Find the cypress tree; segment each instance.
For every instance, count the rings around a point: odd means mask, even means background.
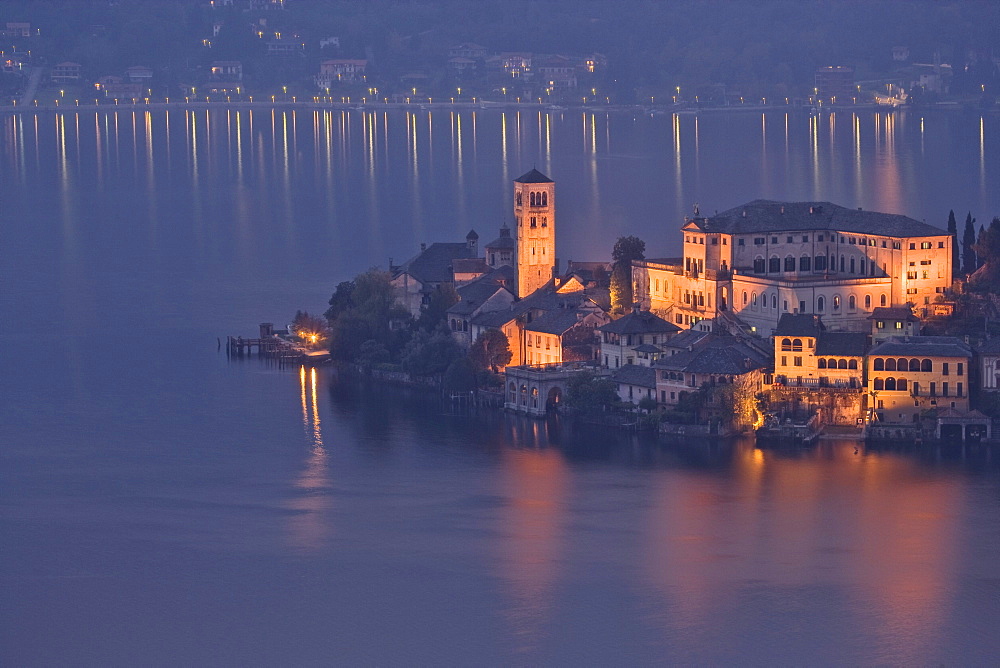
[[[985,258],[983,254],[979,252],[980,243],[983,239],[983,235],[985,231],[984,226],[980,225],[979,231],[976,240],[976,245],[974,246],[977,256],[977,270],[982,267],[985,263]]]
[[[975,250],[973,249],[976,239],[974,224],[975,220],[969,211],[967,217],[962,241],[963,251],[963,273],[967,275],[973,273],[977,267],[977,262]]]
[[[949,212],[947,229],[952,238],[952,260],[953,276],[957,276],[960,274],[961,262],[960,249],[957,228],[957,221],[953,210],[950,210]]]

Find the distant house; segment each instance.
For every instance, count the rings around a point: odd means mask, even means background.
[[[221,21],[213,21],[213,37],[218,37],[224,25],[224,22],[220,20]]]
[[[241,61],[215,61],[211,64],[210,75],[213,80],[220,81],[233,81],[238,82],[243,80],[243,70]]]
[[[4,36],[14,38],[24,38],[32,36],[32,32],[30,23],[24,22],[7,22]]]
[[[471,321],[478,316],[485,313],[506,312],[510,311],[511,305],[515,300],[514,294],[508,286],[513,285],[515,273],[513,267],[507,266],[483,276],[457,289],[459,301],[449,308],[446,316],[451,330],[455,338],[464,348],[468,348],[473,342]],[[468,260],[456,259],[455,263],[464,262]]]
[[[319,89],[325,89],[339,83],[356,83],[364,80],[368,61],[363,59],[329,59],[321,62],[319,72],[314,81]]]
[[[304,54],[305,44],[297,39],[274,39],[267,42],[267,56],[286,56],[300,54]]]
[[[907,305],[900,307],[875,307],[871,316],[867,318],[872,322],[871,334],[873,342],[877,343],[893,336],[917,336],[920,332],[919,327],[920,323],[919,319]]]
[[[454,46],[449,49],[449,58],[459,58],[468,59],[474,61],[485,58],[487,54],[486,48],[477,44],[471,43],[464,43]]]
[[[500,65],[505,74],[509,77],[514,79],[529,78],[532,73],[532,64],[533,54],[525,52],[506,52],[500,54]]]
[[[319,39],[319,45],[320,49],[328,48],[329,47],[336,48],[340,48],[340,42],[339,37],[335,36],[330,36],[330,37]]]
[[[670,406],[678,404],[687,394],[699,391],[704,386],[706,390],[706,413],[712,413],[714,408],[722,409],[715,401],[715,389],[731,385],[740,377],[750,373],[749,381],[758,391],[763,385],[763,372],[770,364],[769,358],[753,347],[735,337],[706,333],[703,341],[687,350],[676,354],[660,358],[653,366],[657,374],[656,385],[659,396],[659,403]]]
[[[665,352],[660,346],[664,344],[680,331],[679,327],[648,311],[636,310],[599,328],[598,332],[601,338],[600,354],[603,365],[612,368],[618,368],[624,365],[638,364],[644,366],[649,366]]]
[[[125,76],[128,81],[142,85],[147,83],[153,79],[153,70],[148,67],[142,66],[133,66],[125,69]]]
[[[467,58],[461,57],[449,58],[447,64],[448,69],[454,74],[460,74],[474,72],[477,68],[477,61]]]
[[[537,63],[536,70],[542,85],[550,89],[571,89],[577,87],[577,63],[566,57],[557,55],[541,60]]]
[[[3,73],[9,74],[13,74],[22,72],[24,67],[24,62],[20,56],[15,54],[11,54],[3,57],[3,59],[0,63]]]
[[[656,370],[646,366],[634,365],[626,365],[615,370],[611,376],[611,380],[615,382],[619,398],[623,402],[636,404],[641,400],[647,398],[655,401],[657,396]]]
[[[81,80],[82,70],[82,66],[78,63],[66,61],[58,64],[53,67],[51,74],[51,81],[55,83],[75,82]]]
[[[903,46],[894,46],[892,49],[892,57],[894,61],[899,62],[904,62],[908,61],[910,56],[910,52],[909,47]]]
[[[392,285],[396,289],[397,299],[415,317],[419,316],[422,308],[430,303],[431,295],[442,286],[455,286],[454,261],[460,259],[477,259],[477,249],[475,239],[469,237],[466,243],[434,243],[429,246],[422,244],[420,253],[401,265],[389,267],[392,274]]]
[[[850,100],[852,96],[856,95],[856,90],[854,82],[854,69],[850,67],[840,66],[819,67],[815,73],[815,82],[816,96],[821,100],[834,102],[838,101],[843,102]]]
[[[113,75],[109,75],[100,78],[94,85],[95,89],[103,93],[104,96],[109,99],[118,99],[122,100],[135,99],[142,97],[143,91],[142,86],[138,84],[124,82],[122,77]]]

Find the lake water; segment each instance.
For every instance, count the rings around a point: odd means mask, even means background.
[[[487,243],[511,214],[511,180],[535,165],[557,182],[559,254],[564,260],[606,259],[617,236],[636,233],[655,257],[679,252],[677,228],[696,201],[706,213],[758,198],[822,200],[904,214],[943,226],[950,208],[985,222],[1000,212],[1000,116],[902,113],[637,115],[560,112],[221,110],[23,114],[0,116],[0,380],[0,662],[6,665],[715,663],[992,664],[1000,650],[1000,452],[976,449],[873,450],[835,441],[794,451],[758,450],[750,443],[704,445],[659,443],[501,415],[451,416],[420,395],[337,382],[326,370],[281,369],[251,360],[231,362],[217,349],[217,337],[253,334],[259,321],[287,322],[298,308],[321,312],[335,284],[373,265],[408,259],[423,242],[462,240],[471,227]]]

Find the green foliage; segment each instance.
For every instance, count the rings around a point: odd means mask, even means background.
[[[442,383],[445,390],[455,392],[471,392],[477,389],[477,379],[476,372],[471,361],[468,357],[463,356],[454,360],[448,367],[445,373]]]
[[[656,399],[647,396],[640,399],[638,403],[639,409],[647,412],[651,412],[656,410],[658,405]]]
[[[566,394],[566,405],[575,410],[584,413],[600,411],[619,402],[615,384],[611,379],[597,376],[593,372],[585,371],[572,376],[567,383]]]
[[[978,263],[974,246],[976,242],[975,228],[974,227],[975,220],[969,211],[966,219],[962,242],[963,252],[963,261],[962,272],[967,275],[973,273],[977,269]]]
[[[361,344],[356,361],[361,368],[376,368],[390,362],[390,354],[387,348],[380,342],[373,340],[368,340]]]
[[[612,310],[617,313],[626,313],[631,310],[634,300],[632,278],[632,261],[644,259],[645,242],[637,237],[633,236],[625,236],[618,239],[615,244],[612,251],[613,268],[611,278],[611,288]]]
[[[501,330],[489,329],[482,332],[472,344],[469,355],[474,367],[478,370],[490,370],[495,374],[500,367],[506,366],[512,360],[512,354],[507,336]]]
[[[459,297],[453,286],[446,284],[438,287],[430,296],[429,303],[421,308],[421,313],[416,325],[422,329],[433,330],[440,324],[446,321],[446,314],[448,309],[459,301]]]
[[[318,346],[324,344],[329,337],[330,333],[327,320],[323,317],[311,315],[306,311],[297,311],[292,323],[291,329],[294,334],[307,343]]]
[[[372,340],[382,345],[393,356],[397,355],[410,335],[405,326],[411,319],[406,309],[397,304],[390,274],[375,267],[357,276],[354,281],[339,284],[336,291],[330,301],[331,307],[327,312],[327,317],[334,316],[331,322],[331,353],[337,359],[344,361],[355,361],[361,353],[361,347],[365,342]]]
[[[404,369],[413,376],[424,377],[429,377],[443,374],[452,362],[461,356],[461,350],[448,329],[443,325],[433,331],[419,330],[415,333],[406,345],[402,353],[401,362]]]
[[[947,227],[948,232],[952,239],[952,255],[953,275],[956,276],[960,275],[961,259],[957,227],[957,221],[953,210],[950,210],[948,218]]]
[[[338,284],[328,303],[330,307],[324,315],[331,323],[344,312],[354,305],[352,298],[355,285],[353,281],[345,281]]]
[[[1000,218],[994,217],[989,227],[982,230],[977,241],[973,247],[981,266],[971,278],[970,283],[973,288],[994,292],[1000,290],[997,286],[1000,286]]]

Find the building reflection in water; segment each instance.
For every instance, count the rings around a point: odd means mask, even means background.
[[[560,562],[564,551],[566,501],[568,474],[562,453],[555,449],[520,449],[504,448],[503,453],[501,490],[504,500],[500,517],[498,573],[505,586],[504,596],[508,602],[505,612],[513,637],[517,639],[517,650],[523,652],[536,648],[548,634],[547,627],[554,603],[555,591],[561,572]],[[545,427],[534,420],[534,427],[542,431]],[[527,435],[537,441],[541,434]]]
[[[287,507],[297,512],[290,516],[288,523],[289,543],[293,548],[308,552],[317,552],[325,547],[331,532],[330,519],[331,499],[329,492],[330,483],[328,454],[324,445],[318,408],[317,369],[303,366],[299,369],[300,392],[303,428],[310,447],[304,468],[294,483],[294,495]]]
[[[953,577],[959,539],[955,518],[965,515],[961,488],[928,478],[917,463],[905,457],[857,452],[845,442],[791,455],[741,446],[734,453],[731,476],[698,476],[666,470],[658,479],[651,502],[645,565],[660,623],[681,655],[698,656],[723,627],[735,632],[757,632],[778,642],[796,643],[802,634],[815,635],[835,651],[839,634],[849,634],[873,649],[874,655],[912,663],[932,654],[949,619],[957,589]],[[844,605],[832,605],[820,615],[809,601],[818,598],[843,599]],[[811,609],[812,619],[801,618],[798,609]],[[767,611],[769,620],[758,617]]]

